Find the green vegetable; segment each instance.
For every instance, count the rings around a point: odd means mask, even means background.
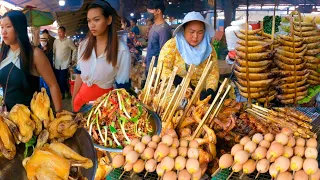
[[[115,124],[113,121],[109,127],[110,130],[112,134],[112,136],[114,140],[117,145],[117,147],[122,148],[121,144],[119,143],[118,139],[117,139],[115,134],[117,131],[114,126]]]
[[[128,122],[128,120],[126,118],[122,117],[121,116],[118,120],[121,130],[125,138],[128,142],[132,142],[131,141],[128,137],[125,131],[125,127],[124,127],[126,122]]]
[[[273,16],[265,16],[263,19],[263,29],[265,33],[272,34],[272,26]],[[275,32],[278,32],[279,31],[278,26],[280,25],[281,19],[279,16],[276,16],[275,21]]]
[[[38,137],[34,136],[26,143],[25,144],[24,158],[26,158],[28,155],[28,148],[31,147],[34,149],[34,147],[36,143],[37,138]]]
[[[318,86],[310,87],[308,89],[308,95],[306,97],[299,101],[297,102],[300,104],[308,103],[311,99],[319,93],[320,93],[320,85],[316,85]]]

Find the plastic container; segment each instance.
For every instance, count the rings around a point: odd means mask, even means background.
[[[239,21],[235,21],[231,22],[231,26],[228,26],[225,30],[226,39],[227,43],[227,47],[229,51],[230,51],[234,50],[237,44],[236,42],[239,40],[236,36],[234,32],[239,32],[240,29],[245,29],[245,21],[243,20],[237,20]],[[252,29],[251,25],[249,25],[249,30]]]

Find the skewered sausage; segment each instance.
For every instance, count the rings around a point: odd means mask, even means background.
[[[260,61],[248,61],[248,67],[256,67],[267,66],[271,64],[272,62],[272,60],[264,60]],[[245,67],[246,67],[246,61],[242,59],[237,58],[236,60],[239,64],[240,66]]]
[[[293,50],[293,47],[286,46],[282,46],[277,49],[279,49],[291,52],[293,53],[294,52],[298,53],[304,50],[307,46],[306,44],[302,45],[304,46],[298,47]]]
[[[269,73],[249,73],[249,80],[262,80],[269,79],[275,77],[281,73],[277,73],[271,72]],[[234,72],[236,76],[241,78],[242,79],[246,79],[246,73],[242,73],[235,70]]]
[[[295,88],[290,89],[289,87],[289,89],[283,88],[276,88],[280,93],[287,94],[294,93],[295,92]],[[299,92],[307,90],[307,89],[309,86],[310,85],[306,85],[296,88],[297,90],[297,92]]]
[[[248,30],[247,33],[249,35],[254,35],[260,32],[262,29],[257,29],[255,30]],[[241,33],[245,35],[246,34],[246,30],[242,29],[238,31],[242,32]]]
[[[259,45],[251,47],[248,47],[248,53],[254,53],[263,52],[267,50],[269,46],[269,44],[264,44],[266,45]],[[236,50],[244,52],[246,52],[246,50],[245,46],[238,46],[237,45]]]
[[[294,65],[294,62],[296,62],[296,64],[301,64],[303,61],[303,59],[299,58],[293,59],[286,57],[277,53],[276,52],[275,56],[277,59],[286,64],[293,65]]]
[[[277,95],[277,98],[281,100],[293,99],[295,95],[295,93],[293,93],[291,94],[285,94]],[[298,96],[303,96],[307,95],[307,90],[304,91],[300,92],[298,92],[296,93],[298,98]]]
[[[319,32],[316,30],[312,30],[314,31],[309,31],[301,32],[301,33],[297,31],[294,31],[294,34],[300,37],[302,36],[303,37],[308,37],[312,36],[319,35]]]
[[[287,46],[293,47],[293,42],[284,40],[285,39],[279,38],[281,39],[278,39],[280,43],[281,44]],[[296,39],[295,41],[295,47],[299,47],[305,42],[303,41],[298,41],[298,43]],[[313,40],[308,40],[310,41],[314,40],[312,39]]]
[[[319,47],[320,46],[320,42],[313,42],[315,43],[311,43],[307,44],[307,48],[309,49],[313,49]]]
[[[319,41],[320,37],[320,35],[316,36],[308,37],[304,38],[305,43],[309,44],[310,43],[314,43]]]
[[[279,80],[279,84],[292,83],[296,81],[302,81],[300,80],[308,78],[309,74],[307,74],[303,76],[296,76],[296,79],[294,76],[283,78]]]
[[[262,41],[249,41],[248,39],[248,45],[247,46],[250,47],[261,45],[264,46],[270,44]],[[237,43],[243,46],[246,46],[246,42],[244,41],[246,40],[241,40],[237,41]]]
[[[268,97],[257,98],[256,100],[261,103],[263,103],[267,101],[268,101],[268,102],[273,100],[273,98],[274,100],[277,94],[277,92],[276,91],[272,91],[270,92]]]
[[[311,49],[306,51],[306,55],[313,56],[314,56],[320,53],[320,48],[316,48],[318,49]]]
[[[306,80],[305,78],[304,80],[300,81],[295,84],[296,83],[291,83],[287,84],[279,85],[276,87],[279,88],[285,89],[299,87],[305,84]]]
[[[265,87],[258,88],[254,87],[250,87],[250,91],[251,93],[255,93],[261,91],[268,89]],[[248,88],[240,85],[237,81],[236,83],[237,87],[241,90],[240,91],[244,92],[248,92]]]
[[[261,40],[265,39],[265,37],[252,35],[248,35],[247,37],[248,41],[251,40]],[[240,39],[245,40],[245,35],[241,33],[234,32],[236,36]]]
[[[303,69],[306,64],[306,62],[304,62],[300,64],[296,64],[296,69],[294,69],[294,65],[289,65],[284,63],[277,59],[274,61],[276,65],[280,67],[281,69],[288,70],[299,70]]]
[[[263,52],[261,53],[252,53],[248,54],[247,58],[249,59],[247,60],[255,61],[259,61],[265,59],[270,59],[272,57],[274,53],[272,52]],[[240,51],[236,51],[237,56],[238,56],[243,59],[245,59],[245,53]]]
[[[317,58],[313,56],[304,56],[304,60],[308,62],[309,63],[320,63],[320,58]]]
[[[299,53],[295,53],[279,49],[277,51],[278,54],[285,56],[289,58],[295,58],[293,57],[298,58],[303,57],[304,55],[307,51],[307,49],[305,49]]]
[[[249,67],[248,70],[250,73],[259,73],[267,70],[269,66],[267,66],[263,67],[253,68]],[[246,67],[241,67],[235,63],[235,68],[237,71],[245,73],[246,71]]]
[[[315,27],[314,26],[310,26],[304,27],[302,25],[301,30],[302,32],[315,30]],[[299,32],[300,30],[300,26],[294,26],[294,30]]]
[[[274,82],[274,79],[268,79],[264,80],[254,81],[249,81],[250,85],[250,87],[266,87],[270,85],[273,80]],[[239,78],[237,77],[239,84],[241,84],[243,86],[247,86],[247,81]]]

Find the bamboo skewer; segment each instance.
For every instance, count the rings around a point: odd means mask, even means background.
[[[176,66],[173,69],[173,71],[170,78],[168,83],[163,97],[167,97],[168,94],[171,90],[173,83],[175,77],[178,69]],[[167,98],[162,98],[159,106],[157,112],[158,113],[160,114],[162,112],[164,103],[165,103],[165,99]]]
[[[169,104],[168,104],[164,113],[162,116],[162,121],[164,121],[165,123],[166,119],[164,117],[166,116],[170,109],[170,108],[175,100],[176,100],[177,95],[179,92],[181,88],[181,85],[178,85],[175,90],[173,95],[170,101],[169,100]]]
[[[201,127],[202,129],[202,127],[206,122],[217,101],[218,101],[218,99],[222,93],[227,83],[228,79],[226,78],[225,78],[217,93],[217,94],[214,99],[208,110],[202,119],[198,126],[194,132],[192,136],[192,140],[197,136],[201,134],[200,132],[199,134]],[[230,84],[225,92],[229,91],[231,87]],[[216,113],[216,111],[214,111],[213,115],[217,114]],[[220,103],[219,103],[216,109],[218,108]],[[223,95],[225,98],[226,93]],[[229,87],[229,90],[228,89]]]
[[[294,84],[295,88],[294,97],[294,105],[296,106],[297,90],[297,86],[296,88],[297,84],[296,69],[296,60],[295,55],[296,57],[295,48],[295,38],[293,24],[293,16],[292,14],[291,23],[291,31],[293,43],[293,53],[294,69],[294,81],[295,79]],[[300,23],[300,18],[299,21]]]
[[[182,82],[182,86],[178,96],[176,102],[175,102],[173,107],[168,115],[169,116],[164,116],[164,120],[169,121],[171,120],[177,108],[180,104],[182,99],[185,95],[187,89],[190,83],[191,79],[192,76],[195,70],[195,66],[193,65],[192,64],[189,68],[189,69],[187,74]]]
[[[246,69],[246,77],[248,93],[248,102],[250,108],[251,106],[251,99],[250,84],[249,75],[248,54],[248,27],[249,23],[248,25],[249,11],[249,4],[248,0],[247,1],[246,18],[246,23],[245,40],[245,53]]]
[[[152,71],[152,74],[147,85],[147,89],[145,91],[145,95],[143,99],[143,103],[147,104],[149,97],[149,95],[151,90],[152,84],[156,71],[156,67],[154,67]]]
[[[144,90],[147,84],[147,81],[148,83],[151,75],[155,60],[155,56],[153,56],[150,64],[147,76],[145,85]]]
[[[161,72],[162,74],[163,63],[160,63],[157,67],[156,73],[157,75],[154,86],[154,90],[152,94],[154,96],[156,94],[156,90],[158,87],[158,85],[160,80]]]
[[[188,112],[201,91],[202,88],[209,74],[209,72],[212,68],[213,66],[213,62],[211,60],[211,55],[207,64],[207,65],[204,70],[201,76],[199,81],[198,82],[193,94],[191,98],[186,107],[182,117],[180,118],[183,119],[184,119],[187,113]],[[179,127],[182,121],[178,123],[178,127]]]
[[[156,112],[160,104],[161,99],[164,98],[166,98],[162,96],[164,88],[166,84],[167,80],[167,78],[166,78],[162,80],[160,88],[158,95],[159,97],[157,98],[159,98],[157,102],[155,107],[154,108],[154,109]]]

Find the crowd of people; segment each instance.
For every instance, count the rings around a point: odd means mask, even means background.
[[[47,30],[42,31],[39,47],[32,47],[27,34],[27,21],[24,14],[19,11],[11,11],[5,14],[1,23],[3,40],[0,56],[0,83],[4,90],[4,104],[10,109],[15,104],[20,103],[28,105],[34,92],[39,90],[39,86],[46,88],[48,93],[51,97],[56,111],[60,111],[62,107],[62,99],[69,94],[68,81],[69,69],[72,65],[77,64],[75,70],[76,75],[72,97],[72,107],[74,112],[85,111],[90,108],[89,102],[96,99],[114,88],[130,88],[130,78],[131,60],[141,61],[142,48],[147,48],[147,54],[144,60],[145,68],[145,75],[147,75],[152,57],[156,57],[154,66],[157,66],[158,61],[163,63],[162,79],[170,75],[174,66],[178,67],[175,83],[180,83],[192,63],[200,69],[192,78],[192,84],[199,80],[201,73],[211,54],[215,63],[214,69],[208,78],[206,85],[201,94],[202,98],[215,93],[218,85],[219,75],[216,52],[209,42],[214,34],[213,28],[206,22],[201,14],[197,12],[191,12],[186,15],[182,24],[177,27],[172,35],[172,29],[163,18],[165,6],[162,0],[150,0],[147,7],[148,15],[146,35],[142,35],[134,17],[130,20],[121,18],[121,31],[119,31],[115,20],[119,17],[115,9],[107,1],[97,0],[88,6],[87,18],[89,31],[86,38],[76,47],[72,40],[66,38],[66,29],[61,26],[58,30],[58,38],[54,39]],[[15,81],[16,77],[20,81]]]

